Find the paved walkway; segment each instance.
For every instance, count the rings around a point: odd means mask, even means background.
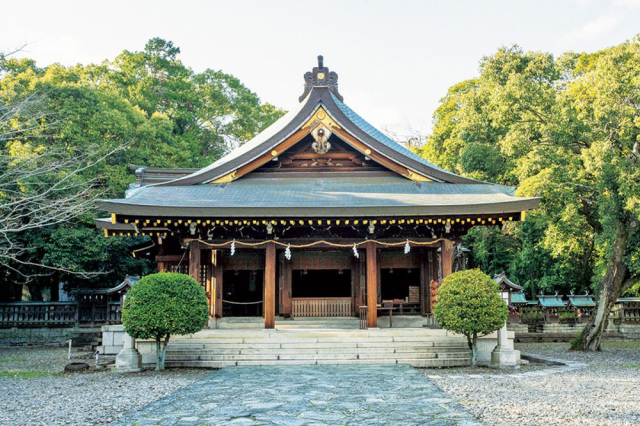
[[[346,366],[277,366],[231,367],[206,374],[203,379],[189,385],[120,419],[117,424],[270,424],[293,425],[322,424],[383,424],[480,425],[472,416],[421,373],[407,365]]]

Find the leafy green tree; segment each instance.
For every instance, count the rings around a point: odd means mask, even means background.
[[[262,101],[237,79],[220,71],[207,70],[198,75],[179,60],[180,49],[168,41],[154,37],[141,51],[125,51],[111,62],[67,67],[57,64],[39,69],[33,60],[0,55],[0,168],[7,185],[15,185],[16,179],[6,172],[8,167],[15,169],[30,156],[40,155],[40,163],[55,154],[55,161],[69,166],[48,174],[46,183],[51,184],[64,173],[68,173],[74,159],[105,158],[74,175],[74,184],[90,188],[93,198],[121,198],[135,178],[129,169],[130,164],[154,167],[200,167],[210,164],[232,148],[250,139],[281,116],[284,112]],[[65,282],[68,288],[84,286],[113,286],[128,273],[142,273],[150,267],[145,260],[130,258],[131,249],[142,242],[139,238],[104,239],[91,222],[99,214],[92,205],[86,204],[87,209],[78,210],[76,215],[59,222],[3,235],[11,237],[7,245],[21,250],[0,261],[0,284],[28,284],[34,300],[40,299],[42,287],[58,288],[59,282]],[[38,214],[22,216],[31,221]]]
[[[591,287],[599,293],[598,311],[585,327],[581,342],[584,350],[597,350],[611,308],[619,296],[639,279],[637,232],[640,209],[639,143],[640,125],[640,38],[592,54],[568,53],[555,60],[552,55],[539,52],[524,52],[518,47],[502,48],[494,55],[482,59],[479,77],[452,87],[434,117],[435,129],[421,153],[436,163],[473,177],[521,187],[516,194],[543,198],[539,208],[529,213],[525,223],[492,232],[476,232],[468,236],[467,243],[482,248],[474,260],[478,266],[490,269],[508,264],[509,273],[520,282],[529,282],[528,289],[574,289],[579,291]],[[521,248],[510,253],[500,249],[514,239]],[[486,263],[494,253],[505,255],[505,261]]]
[[[194,333],[201,330],[208,320],[208,303],[203,288],[190,276],[182,274],[161,272],[143,277],[127,293],[122,311],[122,322],[126,332],[131,336],[138,339],[152,339],[156,340],[157,359],[156,370],[163,370],[165,361],[167,347],[171,335],[185,335]]]
[[[471,269],[451,274],[444,279],[436,297],[436,304],[434,308],[434,315],[439,325],[445,329],[466,336],[470,348],[472,352],[472,365],[476,367],[477,355],[477,342],[478,338],[489,334],[501,328],[507,320],[508,308],[500,296],[498,284],[487,275],[478,269]]]

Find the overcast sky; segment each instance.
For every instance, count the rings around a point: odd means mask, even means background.
[[[316,55],[323,54],[325,66],[339,74],[339,86],[346,103],[378,128],[402,131],[410,127],[426,135],[430,131],[432,114],[451,85],[477,75],[479,60],[504,45],[518,44],[526,50],[545,51],[558,55],[566,51],[594,51],[621,43],[640,32],[640,0],[430,1],[369,1],[359,0],[285,1],[201,0],[159,1],[36,1],[3,1],[0,25],[0,50],[7,51],[27,43],[23,56],[34,58],[40,67],[56,62],[68,65],[112,59],[123,50],[141,50],[149,38],[162,37],[181,47],[181,60],[197,72],[210,68],[233,74],[265,101],[287,110],[293,107],[302,91],[302,75],[316,65]]]

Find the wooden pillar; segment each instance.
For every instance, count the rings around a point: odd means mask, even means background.
[[[442,278],[445,278],[452,273],[452,263],[453,241],[445,239],[441,243],[441,251],[442,273]]]
[[[264,311],[265,329],[273,329],[275,326],[275,307],[276,285],[276,252],[275,245],[272,241],[266,244],[265,267],[264,279],[265,283],[264,288]]]
[[[368,242],[366,245],[366,261],[367,297],[367,324],[369,328],[373,328],[377,327],[377,306],[378,296],[377,298],[378,280],[377,249],[374,242]]]
[[[350,260],[351,282],[351,315],[357,315],[358,311],[359,303],[360,279],[360,265],[358,259],[352,256]]]
[[[284,259],[281,265],[282,267],[281,271],[282,277],[281,303],[282,305],[281,314],[286,317],[290,317],[292,313],[292,274],[291,261],[290,261],[283,257]]]
[[[189,247],[189,275],[195,280],[200,283],[201,252],[200,243],[199,241],[191,241]]]
[[[279,264],[278,285],[279,289],[278,293],[279,297],[279,308],[278,312],[280,316],[290,317],[292,313],[292,303],[291,298],[292,294],[292,276],[291,261],[287,260],[283,252],[279,256]]]
[[[160,244],[160,238],[158,241],[158,253],[156,257],[157,263],[157,270],[158,272],[162,272],[166,270],[166,266],[165,262],[160,260],[165,253],[165,244]]]
[[[215,287],[214,294],[215,299],[214,314],[215,318],[222,318],[223,314],[222,295],[223,297],[223,263],[222,250],[218,250],[216,253],[216,263],[214,266],[214,283]]]
[[[208,295],[209,303],[209,313],[210,317],[215,317],[215,297],[216,295],[215,288],[214,267],[212,261],[212,256],[213,250],[211,251],[207,250],[205,253],[210,256],[207,262],[206,287],[206,291]]]
[[[431,288],[431,282],[438,279],[438,259],[437,252],[435,248],[431,247],[427,249],[426,258],[426,268],[428,296],[428,304],[426,309],[428,313],[433,313],[432,299]]]
[[[428,266],[427,249],[420,249],[418,256],[419,258],[420,285],[420,309],[421,315],[426,315],[428,308],[429,287],[428,270]]]

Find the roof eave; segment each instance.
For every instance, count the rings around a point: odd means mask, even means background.
[[[173,206],[140,205],[120,202],[124,200],[103,200],[98,202],[100,207],[110,213],[138,216],[171,217],[302,217],[353,217],[370,216],[374,217],[385,216],[445,216],[495,214],[514,214],[535,208],[540,200],[536,198],[526,198],[507,202],[480,204],[424,206],[423,205],[397,206],[336,207],[332,206],[320,207],[299,207],[281,206],[263,207],[239,206],[235,207]]]

